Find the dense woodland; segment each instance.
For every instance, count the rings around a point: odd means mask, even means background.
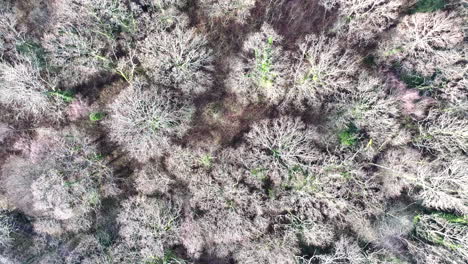
[[[468,256],[468,1],[459,0],[0,0],[0,263],[133,264],[368,264],[380,263],[463,264]]]

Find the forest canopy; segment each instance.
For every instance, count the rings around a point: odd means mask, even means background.
[[[0,0],[0,263],[135,264],[379,264],[463,264],[468,257],[468,1],[457,0]]]

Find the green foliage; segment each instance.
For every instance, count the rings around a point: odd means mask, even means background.
[[[375,59],[376,59],[374,55],[368,55],[364,57],[362,61],[366,66],[371,66],[369,67],[375,66],[377,65]]]
[[[110,40],[115,40],[118,34],[123,33],[131,33],[135,32],[137,28],[135,19],[132,13],[124,7],[122,7],[119,1],[114,1],[104,10],[98,10],[100,9],[91,10],[91,14],[96,20],[99,26],[99,27],[93,30],[94,33],[104,36]]]
[[[203,156],[199,159],[199,162],[206,168],[211,168],[213,164],[212,163],[213,159],[215,158],[208,154],[205,155],[201,155]]]
[[[287,216],[286,216],[289,221],[289,222],[288,226],[297,231],[302,232],[307,230],[311,228],[314,224],[315,223],[311,220],[309,219],[303,219],[295,215],[291,212],[288,212]]]
[[[96,237],[99,242],[100,245],[104,247],[108,247],[112,245],[113,241],[113,235],[109,232],[105,230],[98,230],[96,233]]]
[[[145,264],[183,264],[187,263],[186,261],[180,258],[172,251],[169,250],[165,252],[163,257],[158,257],[151,260],[145,262]]]
[[[98,153],[94,153],[89,159],[93,161],[102,161],[104,159],[104,155]]]
[[[268,177],[267,176],[268,169],[264,168],[254,168],[256,169],[251,169],[250,172],[252,175],[260,179],[260,180],[264,180]]]
[[[468,225],[468,216],[460,216],[448,213],[444,213],[440,212],[442,213],[435,213],[437,216],[446,220],[451,223],[461,224],[464,225]]]
[[[212,103],[207,106],[206,114],[207,113],[212,119],[216,120],[222,117],[223,111],[223,105],[220,103]]]
[[[273,188],[269,188],[268,190],[267,188],[267,193],[270,200],[275,200],[278,196],[277,190],[276,190]]]
[[[170,120],[164,120],[160,118],[156,117],[152,117],[154,118],[149,122],[151,129],[155,132],[160,131],[158,130],[174,127],[178,125],[178,123],[177,122]]]
[[[440,73],[440,71],[435,72],[432,76],[424,76],[416,72],[410,72],[410,73],[402,71],[397,64],[396,68],[400,73],[399,75],[401,80],[410,88],[414,88],[419,90],[426,96],[431,96],[435,92],[442,89],[446,85],[443,83],[435,84],[434,81]],[[448,81],[443,78],[440,78],[445,82]]]
[[[340,173],[340,174],[344,179],[349,180],[353,179],[353,175],[349,172],[348,171],[344,171]]]
[[[400,76],[401,80],[410,88],[416,88],[422,90],[426,89],[426,88],[430,87],[430,83],[433,78],[428,78],[421,75],[417,73],[404,73],[404,72],[400,74]]]
[[[76,181],[64,181],[64,184],[62,184],[66,187],[71,187],[80,183],[80,181],[78,180]]]
[[[226,200],[226,205],[229,209],[234,210],[235,210],[235,209],[237,205],[235,201],[231,199],[227,199],[229,200]]]
[[[418,222],[419,224],[420,218],[421,220],[421,215],[419,214],[415,216],[414,216],[413,220],[413,224],[416,225]]]
[[[89,191],[86,197],[88,199],[86,200],[90,205],[94,207],[99,205],[101,201],[101,196],[97,190]]]
[[[292,189],[297,191],[314,192],[318,190],[318,187],[316,183],[316,177],[312,175],[306,170],[300,166],[296,165],[288,170],[288,183],[283,186],[287,188],[292,188]]]
[[[416,13],[421,13],[434,12],[436,11],[444,8],[446,4],[446,0],[419,0],[410,11],[411,14]]]
[[[397,47],[395,48],[394,48],[385,52],[384,55],[385,56],[391,56],[399,53],[405,50],[401,47]]]
[[[276,149],[272,149],[271,151],[274,158],[280,160],[281,160],[281,153],[280,151]]]
[[[46,66],[45,53],[45,51],[41,45],[35,42],[25,40],[17,44],[16,43],[16,48],[17,52],[30,58],[38,67],[42,69]]]
[[[455,251],[464,246],[461,244],[463,237],[463,230],[468,224],[468,218],[465,216],[458,216],[453,214],[437,212],[436,213],[426,214],[418,214],[413,219],[413,223],[415,227],[415,235],[428,241],[429,242],[442,246]]]
[[[94,112],[89,115],[89,119],[90,121],[95,122],[100,121],[106,116],[105,113],[101,112]]]
[[[255,75],[254,77],[258,80],[260,87],[270,87],[273,82],[275,76],[272,72],[272,52],[273,38],[269,37],[267,41],[264,49],[260,50],[256,49],[255,52],[256,64]]]
[[[48,92],[49,95],[57,97],[61,99],[65,102],[70,103],[74,98],[74,94],[70,91],[62,91],[58,90],[56,91],[52,91]]]
[[[352,123],[350,123],[346,128],[338,133],[338,137],[341,145],[343,146],[350,147],[355,146],[358,142],[358,137],[359,131],[357,127]]]

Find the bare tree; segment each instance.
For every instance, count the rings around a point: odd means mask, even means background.
[[[129,152],[131,156],[139,160],[146,161],[151,157],[162,153],[169,145],[171,137],[177,137],[182,136],[187,129],[193,112],[193,108],[190,104],[171,92],[158,87],[150,87],[141,80],[135,80],[129,87],[120,94],[110,106],[110,115],[105,124],[110,130],[110,134],[111,138],[121,144],[125,150]]]
[[[264,24],[259,32],[251,34],[244,43],[243,49],[244,57],[233,58],[230,66],[231,70],[230,76],[225,82],[228,90],[233,93],[238,95],[243,104],[264,102],[272,104],[278,103],[284,98],[286,90],[287,76],[289,71],[288,64],[285,53],[280,46],[281,38],[270,25]]]
[[[383,253],[387,254],[392,253],[398,254],[403,252],[405,248],[407,238],[412,234],[414,227],[413,218],[415,213],[406,211],[406,205],[398,205],[395,207],[392,206],[386,213],[379,216],[373,225],[376,235],[376,239],[373,241],[369,241],[386,250]],[[376,255],[377,258],[380,254],[377,252],[369,255]]]
[[[106,255],[105,248],[96,236],[80,234],[78,235],[79,241],[73,248],[66,248],[70,251],[64,258],[64,263],[68,264],[77,263],[82,263],[86,264],[97,263],[102,264],[106,263],[108,264],[112,263],[111,261],[107,262],[104,261]]]
[[[0,61],[0,104],[12,109],[16,114],[16,119],[32,118],[36,121],[45,118],[53,121],[57,121],[63,118],[61,111],[64,101],[56,97],[54,92],[55,88],[54,83],[51,83],[41,77],[40,70],[35,63],[27,58],[23,59],[13,64],[4,61]]]
[[[333,9],[338,7],[340,2],[340,0],[319,0],[319,4],[324,7],[327,11],[329,11]]]
[[[139,196],[135,196],[125,200],[122,204],[122,209],[119,214],[117,221],[120,225],[119,235],[123,238],[124,243],[130,248],[135,249],[141,262],[163,257],[166,250],[176,243],[177,239],[176,235],[178,230],[180,219],[180,209],[177,204],[170,203],[153,198]]]
[[[464,35],[461,24],[462,22],[461,18],[452,13],[439,11],[427,13],[417,13],[404,17],[397,27],[392,38],[382,44],[380,48],[381,58],[384,62],[391,63],[395,61],[399,61],[404,69],[409,72],[417,72],[425,76],[430,76],[438,70],[442,72],[445,77],[450,77],[446,71],[452,65],[463,59],[463,55],[454,48],[463,44],[463,39]]]
[[[87,81],[94,76],[98,75],[102,71],[107,71],[120,73],[118,67],[119,59],[116,54],[120,43],[122,47],[131,42],[131,37],[136,30],[137,26],[136,21],[133,14],[122,1],[105,0],[91,1],[88,0],[74,1],[67,0],[60,2],[57,12],[57,22],[51,31],[44,36],[42,42],[49,55],[49,64],[55,68],[61,70],[57,74],[62,80],[62,85],[66,87],[75,86]],[[119,37],[124,39],[121,44]]]
[[[179,193],[185,196],[183,193],[187,192],[191,193],[190,199],[186,204],[190,208],[185,215],[184,220],[181,224],[180,233],[181,240],[192,258],[198,258],[206,254],[215,254],[219,256],[227,256],[234,253],[237,247],[242,247],[246,243],[254,239],[264,232],[268,226],[268,220],[264,213],[265,205],[262,199],[262,193],[255,191],[249,191],[248,187],[239,182],[248,177],[242,169],[229,163],[227,157],[210,149],[194,148],[177,148],[164,160],[167,170],[177,178],[178,186],[173,188],[181,189],[181,183],[185,183],[184,191]],[[206,212],[202,215],[196,214],[197,210]],[[209,249],[204,249],[206,244],[210,245]]]
[[[320,264],[334,264],[343,263],[358,264],[362,264],[366,263],[366,257],[363,253],[359,247],[356,242],[351,239],[345,237],[341,237],[335,244],[334,249],[334,253],[326,255],[317,255],[312,258],[318,260]]]
[[[233,20],[240,23],[245,23],[247,18],[250,14],[250,9],[255,6],[255,1],[253,0],[201,0],[200,4],[203,9],[209,17],[217,19],[221,19],[222,22],[227,22],[232,19]],[[213,21],[216,22],[217,20]]]
[[[166,30],[161,30],[156,33],[152,34],[145,39],[139,48],[141,50],[140,59],[143,67],[147,69],[155,82],[161,85],[172,86],[178,88],[189,95],[198,94],[206,90],[211,85],[210,71],[213,58],[212,50],[208,48],[208,43],[205,37],[195,32],[195,29],[186,29],[184,24],[177,24],[174,29],[169,32]]]
[[[295,264],[295,256],[300,253],[298,249],[294,246],[297,242],[297,239],[292,237],[284,237],[284,238],[273,236],[266,236],[262,237],[260,241],[256,243],[245,244],[243,249],[236,251],[233,257],[240,263],[252,264],[256,263],[260,264],[274,263]]]
[[[413,143],[418,147],[431,150],[440,153],[454,154],[468,151],[468,120],[462,116],[457,116],[457,113],[451,113],[449,108],[444,111],[435,109],[430,111],[428,116],[419,126],[419,132],[420,134]]]
[[[0,143],[4,143],[3,142],[8,135],[12,132],[12,130],[8,125],[4,123],[0,123]]]
[[[409,132],[402,129],[399,120],[402,115],[398,100],[388,95],[384,89],[385,84],[380,79],[365,72],[359,74],[359,79],[357,85],[345,93],[337,94],[335,103],[327,106],[330,107],[327,127],[330,127],[335,135],[345,127],[351,123],[368,135],[369,139],[362,142],[363,146],[362,153],[366,153],[372,156],[384,150],[387,145],[403,145],[409,143],[411,139]],[[338,138],[335,136],[331,135],[332,138]]]
[[[313,141],[316,137],[315,130],[307,127],[304,123],[297,118],[283,117],[277,119],[261,121],[253,125],[251,130],[245,137],[248,143],[251,153],[251,158],[245,157],[245,162],[248,163],[247,167],[253,169],[263,168],[270,172],[274,182],[278,184],[287,178],[289,173],[293,172],[304,173],[311,168],[311,163],[321,159],[321,155],[317,152],[313,146]]]
[[[311,35],[306,37],[305,41],[299,45],[299,52],[294,74],[295,84],[288,94],[288,100],[297,105],[303,107],[302,102],[306,101],[312,104],[319,104],[326,96],[332,96],[342,90],[349,89],[355,85],[354,80],[352,76],[356,73],[358,60],[350,51],[341,49],[339,45],[338,39],[333,38],[327,39],[324,35],[316,36]]]
[[[46,129],[37,131],[38,137],[31,143],[29,156],[21,157],[12,157],[4,168],[2,180],[8,197],[11,202],[27,214],[38,217],[37,231],[49,230],[53,233],[59,233],[65,230],[74,232],[87,229],[91,226],[90,214],[94,209],[98,208],[102,197],[112,195],[113,184],[110,171],[98,154],[96,147],[90,138],[73,129],[69,129],[58,132]],[[45,220],[49,222],[48,227],[40,222]]]
[[[308,218],[303,215],[296,215],[292,212],[288,212],[287,214],[278,216],[276,219],[278,223],[273,226],[277,230],[284,230],[285,234],[284,236],[299,236],[302,238],[302,242],[309,246],[324,247],[332,245],[334,241],[335,233],[333,226],[328,224],[323,223],[316,218],[310,217]]]
[[[431,166],[421,166],[417,174],[418,179],[417,184],[421,186],[422,189],[418,196],[422,200],[422,204],[427,207],[447,211],[455,211],[461,214],[468,214],[468,208],[466,205],[468,201],[468,194],[464,188],[468,183],[468,176],[466,172],[468,168],[466,159],[461,159],[457,158],[447,163],[438,164],[438,162],[432,162]]]
[[[138,29],[135,33],[135,39],[144,39],[149,35],[166,30],[170,30],[176,25],[184,27],[190,24],[190,17],[182,11],[187,9],[188,0],[141,0],[140,4],[134,3],[130,3],[131,9],[136,18],[136,24]]]
[[[431,161],[423,159],[419,153],[414,151],[395,150],[388,151],[381,164],[373,164],[382,170],[383,177],[399,178],[401,182],[392,183],[388,180],[385,182],[395,188],[401,189],[405,187],[409,189],[411,195],[425,206],[429,208],[451,212],[454,211],[460,214],[466,214],[468,209],[466,205],[468,197],[464,187],[467,183],[466,168],[466,159],[459,157],[454,158],[448,161],[442,159]]]
[[[16,29],[17,22],[17,18],[12,6],[8,1],[4,1],[0,9],[0,58],[8,54],[17,53],[13,51],[17,43],[23,36],[23,32]]]
[[[463,223],[458,223],[452,220],[455,219],[442,214],[432,214],[430,215],[420,215],[415,217],[415,234],[426,241],[445,248],[454,253],[455,254],[450,254],[454,261],[468,258],[468,232]],[[466,220],[460,219],[466,222]],[[445,257],[449,257],[446,254]]]
[[[12,218],[5,214],[8,212],[4,211],[0,211],[0,249],[9,247],[13,241],[14,239],[12,235],[16,228]]]
[[[157,164],[149,163],[141,169],[137,171],[134,175],[135,175],[135,185],[137,190],[141,193],[145,195],[153,195],[157,193],[165,193],[169,191],[171,184],[174,184],[175,182],[170,176],[165,173],[163,169],[158,166]]]
[[[346,40],[350,43],[360,45],[366,45],[374,43],[376,36],[395,24],[398,18],[399,14],[403,9],[406,0],[389,1],[387,0],[379,0],[375,1],[371,0],[325,0],[320,3],[327,9],[334,8],[339,5],[338,14],[339,12],[339,17],[334,29],[336,31],[340,34],[345,36]]]

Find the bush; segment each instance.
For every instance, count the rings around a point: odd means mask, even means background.
[[[342,146],[349,147],[355,146],[358,142],[358,137],[359,131],[357,127],[352,123],[346,127],[346,128],[339,132],[338,137],[340,142]]]
[[[172,173],[176,175],[188,175],[204,177],[205,174],[210,171],[217,161],[214,148],[209,148],[205,149],[201,148],[190,148],[174,147],[171,152],[167,157],[165,161],[167,169]]]
[[[30,215],[40,218],[37,231],[41,231],[39,226],[46,227],[40,221],[56,222],[55,227],[47,229],[54,233],[60,233],[62,229],[74,232],[88,229],[91,224],[90,213],[99,207],[101,198],[113,194],[114,189],[110,170],[100,158],[95,145],[92,143],[92,139],[85,136],[75,129],[67,129],[59,132],[45,129],[37,131],[38,135],[35,140],[31,142],[29,155],[22,157],[11,157],[3,169],[3,180],[6,187],[7,196],[11,203]]]
[[[183,8],[186,7],[187,3],[187,0],[142,0],[143,5],[144,4],[149,5],[160,10],[162,12],[164,12],[162,11],[171,7]]]
[[[110,111],[109,118],[103,122],[109,128],[109,132],[111,139],[117,142],[134,158],[138,160],[145,161],[156,155],[162,154],[165,149],[170,146],[170,139],[173,137],[179,137],[183,135],[188,128],[193,111],[192,106],[186,101],[182,99],[175,94],[160,87],[151,87],[142,81],[136,80],[132,85],[122,92],[109,107]]]
[[[269,24],[264,24],[259,32],[251,34],[244,43],[243,47],[243,51],[245,55],[241,58],[233,58],[230,65],[231,71],[230,75],[226,81],[226,86],[229,91],[237,95],[239,100],[244,104],[264,102],[270,104],[277,104],[284,97],[286,90],[287,76],[288,70],[287,55],[280,46],[282,39]]]

